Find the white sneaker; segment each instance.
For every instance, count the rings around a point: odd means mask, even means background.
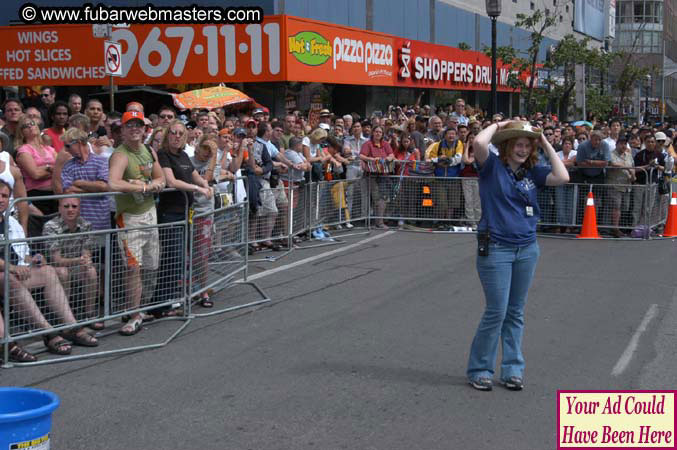
[[[348,222],[344,225],[346,229],[350,229],[354,228],[354,225],[352,223]]]

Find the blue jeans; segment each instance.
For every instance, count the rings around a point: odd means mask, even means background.
[[[562,226],[568,226],[576,223],[575,218],[573,215],[573,207],[576,200],[574,197],[574,186],[568,184],[555,187],[555,202],[557,213],[556,219],[558,224]]]
[[[467,372],[468,379],[493,378],[500,336],[502,346],[501,380],[514,376],[523,377],[524,363],[521,346],[524,324],[524,311],[528,290],[531,284],[540,252],[537,241],[522,248],[512,247],[492,242],[489,247],[489,256],[477,256],[477,268],[486,298],[486,307],[471,346]]]

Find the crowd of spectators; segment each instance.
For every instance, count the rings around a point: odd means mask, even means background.
[[[54,87],[44,87],[36,107],[14,98],[4,101],[0,133],[0,204],[4,240],[44,235],[55,238],[33,249],[26,244],[12,245],[11,261],[0,261],[0,269],[9,271],[11,310],[2,314],[19,314],[29,327],[46,331],[60,323],[76,323],[72,298],[76,290],[84,300],[80,316],[88,319],[88,328],[76,328],[65,334],[45,333],[45,344],[50,353],[69,354],[73,345],[98,346],[94,332],[104,328],[99,309],[107,244],[105,233],[80,237],[79,233],[116,229],[142,228],[116,234],[119,258],[124,268],[124,287],[128,308],[134,311],[119,332],[127,336],[136,334],[149,316],[136,311],[153,301],[163,305],[181,293],[180,276],[185,265],[185,228],[164,225],[186,221],[186,214],[196,215],[193,225],[198,231],[191,257],[199,283],[204,284],[214,239],[213,210],[233,203],[249,201],[249,253],[287,248],[287,240],[274,238],[274,230],[287,230],[291,190],[312,181],[347,180],[318,195],[341,210],[342,226],[352,228],[366,206],[372,208],[377,228],[406,225],[406,219],[427,219],[441,229],[460,222],[474,228],[481,217],[477,168],[474,163],[473,138],[485,127],[504,118],[500,113],[485,118],[459,97],[453,104],[437,108],[421,104],[389,106],[386,112],[373,111],[365,118],[356,113],[340,115],[326,109],[305,114],[295,110],[273,118],[267,108],[177,111],[168,104],[148,113],[140,102],[127,103],[124,113],[104,113],[102,102],[73,94],[65,101],[56,99]],[[632,186],[657,186],[671,173],[675,151],[672,141],[675,130],[668,125],[640,126],[614,120],[576,126],[549,114],[536,113],[531,117],[512,117],[539,127],[572,174],[573,182],[590,184],[608,210],[613,236],[622,236],[623,219],[633,228],[644,220],[663,190],[651,195]],[[553,223],[552,232],[571,232],[575,207],[580,215],[587,190],[581,188],[575,200],[571,184],[538,193],[544,219]],[[428,200],[418,184],[400,182],[405,177],[418,176],[435,177],[425,186],[433,191]],[[34,361],[36,357],[14,342],[9,353],[13,361]],[[33,296],[42,295],[52,314],[46,319]],[[329,231],[320,223],[313,223],[312,237],[325,238]],[[152,311],[157,318],[177,314],[169,305]],[[31,202],[19,202],[10,214],[5,214],[13,197],[29,197]],[[117,191],[114,197],[104,195],[52,198],[55,194],[100,194]],[[198,299],[203,307],[214,306],[207,291]],[[434,213],[416,210],[419,205],[434,205]],[[538,164],[550,164],[541,151]],[[0,335],[5,332],[0,318]]]

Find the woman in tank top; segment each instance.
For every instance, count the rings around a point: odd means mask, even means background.
[[[43,145],[39,128],[37,122],[27,116],[22,116],[19,120],[15,138],[17,150],[17,163],[21,169],[29,197],[53,195],[52,184],[52,174],[56,159],[56,151],[50,146]],[[57,202],[53,200],[39,200],[32,203],[45,215],[56,213],[58,209]]]

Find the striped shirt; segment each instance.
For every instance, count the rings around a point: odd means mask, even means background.
[[[78,180],[90,181],[101,181],[108,182],[108,162],[106,158],[90,152],[89,157],[85,163],[80,158],[73,158],[64,165],[61,176],[64,191],[72,186],[74,182]],[[81,198],[81,214],[84,219],[91,224],[93,230],[106,230],[111,228],[110,207],[110,200],[106,195],[98,197]]]

